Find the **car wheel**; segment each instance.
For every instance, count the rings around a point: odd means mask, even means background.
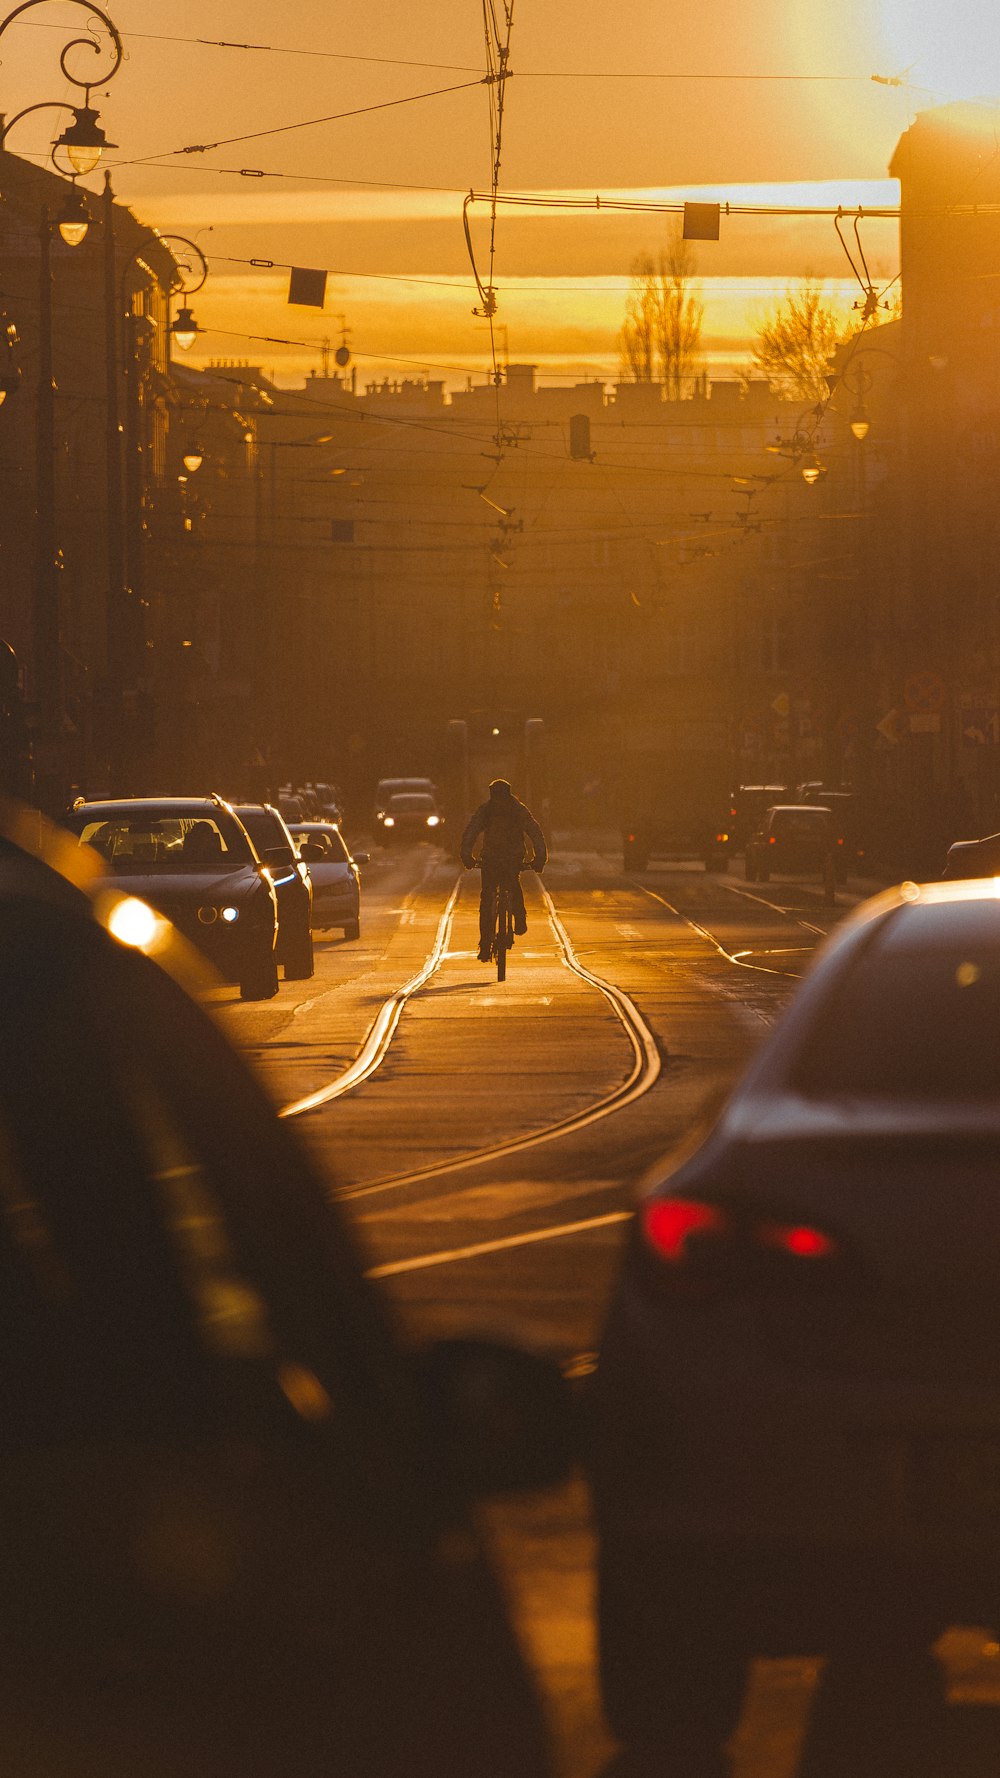
[[[757,873],[756,868],[749,856],[745,859],[745,880],[750,883],[757,881]]]
[[[274,997],[278,991],[278,968],[274,950],[269,950],[249,961],[240,978],[239,986],[241,999],[247,1001],[267,1000]]]
[[[600,1666],[604,1708],[613,1733],[633,1754],[663,1757],[668,1748],[679,1772],[709,1772],[713,1753],[718,1759],[720,1776],[726,1769],[721,1750],[739,1722],[749,1665],[754,1653],[749,1636],[713,1589],[710,1611],[706,1609],[706,1596],[690,1594],[685,1587],[621,1589],[602,1574],[600,1590]]]
[[[360,936],[360,920],[347,922],[343,928],[343,935],[346,940],[357,940]]]
[[[770,882],[770,870],[762,865],[757,872],[756,880],[765,884]]]
[[[284,976],[286,980],[302,980],[311,978],[314,973],[314,956],[313,937],[311,928],[307,927],[302,931],[295,933],[284,957]]]

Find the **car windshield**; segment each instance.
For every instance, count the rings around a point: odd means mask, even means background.
[[[395,795],[390,799],[388,807],[392,813],[429,813],[434,811],[435,805],[433,797],[425,794],[402,794]]]
[[[904,910],[881,928],[827,1003],[800,1051],[790,1083],[806,1095],[825,1098],[843,1095],[920,1100],[995,1101],[1000,1090],[1000,908],[992,901],[940,907],[916,906]]]
[[[241,831],[230,822],[221,823],[207,814],[132,813],[85,819],[79,830],[80,841],[97,850],[117,874],[182,874],[205,868],[234,868],[252,861],[251,851]]]

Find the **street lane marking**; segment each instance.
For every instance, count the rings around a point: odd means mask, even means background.
[[[797,911],[775,903],[766,898],[728,882],[722,882],[719,886],[734,894],[791,917],[803,928],[821,937],[829,936],[827,930],[799,917]]]
[[[479,1257],[536,1243],[568,1236],[632,1220],[633,1211],[611,1213],[526,1233],[380,1265],[367,1269],[366,1276],[374,1280]]]

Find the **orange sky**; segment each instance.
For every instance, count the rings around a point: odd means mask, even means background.
[[[195,236],[211,261],[211,278],[195,304],[206,335],[191,360],[227,356],[270,365],[284,381],[318,364],[323,337],[339,340],[343,314],[361,378],[439,373],[456,383],[487,360],[461,225],[461,193],[488,185],[491,153],[481,0],[435,0],[431,8],[387,0],[366,9],[307,0],[283,14],[261,0],[111,0],[129,58],[97,103],[114,142],[114,188],[145,222]],[[892,203],[884,172],[894,144],[917,110],[945,99],[999,91],[1000,33],[987,0],[843,0],[835,9],[801,0],[677,0],[619,0],[515,0],[500,185],[508,191],[699,195],[772,203],[794,182],[800,203]],[[631,261],[660,246],[665,218],[501,211],[497,236],[498,319],[511,357],[539,363],[544,374],[616,376],[616,341]],[[830,224],[730,218],[719,243],[698,248],[706,352],[713,367],[739,359],[755,320],[796,275],[820,275],[847,309],[850,277]],[[52,0],[8,31],[2,47],[3,102],[8,114],[40,98],[68,96],[56,59],[61,43],[87,26],[83,7]],[[287,272],[233,263],[254,257],[329,269],[326,312],[286,306]],[[870,223],[864,236],[874,274],[887,283],[897,269],[894,225]],[[46,118],[20,125],[7,144],[15,153],[44,151]],[[388,102],[468,82],[467,89],[394,107]],[[360,110],[364,114],[290,131],[301,120]],[[288,349],[247,339],[248,331],[306,343]],[[222,48],[181,38],[267,45],[271,49]],[[905,73],[908,85],[893,88],[871,80]],[[209,142],[226,144],[192,156],[176,151]],[[485,253],[484,223],[475,223],[477,254]],[[278,132],[252,141],[224,142],[266,129]]]

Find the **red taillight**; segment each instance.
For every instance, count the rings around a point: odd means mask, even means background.
[[[842,847],[845,842],[843,837],[838,837],[837,841],[837,845]]]
[[[772,835],[769,838],[769,844],[773,845],[777,843],[776,836]]]
[[[648,1242],[660,1257],[672,1263],[682,1263],[687,1256],[687,1244],[692,1237],[725,1236],[731,1233],[730,1218],[718,1207],[696,1200],[667,1198],[650,1200],[643,1206],[642,1215],[643,1228]]]
[[[733,1210],[701,1200],[669,1197],[651,1199],[641,1208],[642,1226],[649,1248],[691,1283],[702,1288],[711,1283],[747,1286],[778,1282],[780,1276],[789,1281],[801,1262],[807,1270],[844,1259],[838,1239],[815,1225],[755,1216],[753,1211]],[[772,1268],[780,1262],[781,1271],[777,1275]]]
[[[728,832],[721,831],[716,834],[716,843],[727,843],[729,838]]]
[[[767,1223],[758,1225],[754,1231],[755,1238],[763,1246],[805,1260],[833,1259],[839,1255],[839,1244],[829,1235],[811,1225]]]
[[[636,838],[635,834],[631,833],[628,836],[629,843],[634,843]]]

